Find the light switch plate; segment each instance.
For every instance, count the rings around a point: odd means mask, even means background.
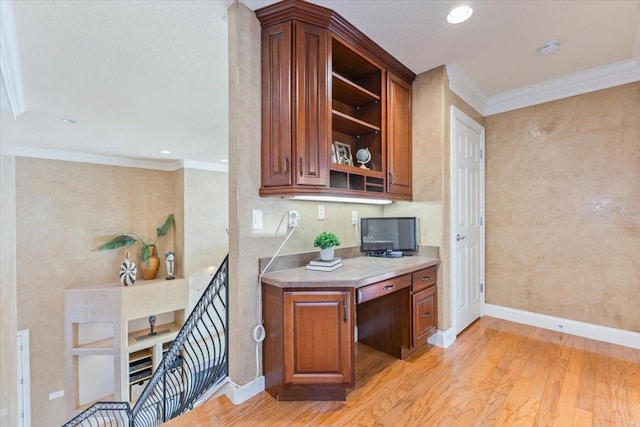
[[[252,210],[252,228],[255,229],[262,229],[263,227],[263,211],[261,210]]]

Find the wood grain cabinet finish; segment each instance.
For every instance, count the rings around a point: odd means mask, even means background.
[[[411,83],[416,75],[332,10],[303,1],[287,0],[257,10],[256,15],[262,26],[262,182],[260,196],[311,194],[376,197],[397,200],[411,200]],[[351,150],[351,162],[342,162],[331,152],[336,140]],[[362,169],[356,160],[358,149],[368,149],[372,160]]]
[[[353,336],[352,307],[353,303],[349,291],[317,291],[313,292],[284,292],[284,329],[285,333],[284,352],[284,378],[286,383],[297,384],[341,384],[352,387],[354,375],[352,363],[353,353],[352,348]]]
[[[412,273],[412,339],[412,348],[416,349],[427,344],[427,339],[437,332],[437,266],[432,266]]]
[[[387,150],[388,184],[387,191],[392,194],[407,195],[412,195],[412,181],[411,118],[411,85],[389,72],[388,77],[388,95],[387,99],[388,127]]]
[[[354,290],[337,288],[307,289],[284,289],[263,283],[263,309],[264,325],[267,335],[263,345],[263,370],[265,377],[265,390],[278,400],[346,400],[346,388],[355,387],[354,354]]]
[[[262,181],[263,187],[282,186],[328,186],[329,178],[327,167],[329,124],[327,105],[328,99],[328,31],[313,25],[290,21],[263,29],[262,34]]]

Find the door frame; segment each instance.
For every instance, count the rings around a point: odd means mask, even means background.
[[[485,269],[486,260],[485,235],[486,220],[485,209],[485,130],[483,126],[478,123],[454,105],[450,105],[450,134],[449,151],[450,155],[449,192],[449,202],[450,216],[449,220],[450,270],[451,310],[451,329],[454,334],[454,341],[457,334],[457,309],[458,297],[456,281],[457,279],[457,269],[455,263],[457,258],[456,250],[457,252],[455,225],[455,214],[457,207],[453,189],[455,182],[456,161],[455,138],[455,129],[457,120],[472,128],[479,130],[481,135],[481,147],[482,153],[480,161],[480,174],[482,182],[480,186],[481,189],[479,199],[482,222],[480,233],[481,265],[481,270],[480,275],[482,287],[480,295],[481,302],[480,313],[480,317],[485,316],[485,296],[486,292]]]
[[[22,330],[17,332],[17,344],[16,346],[18,361],[23,371],[22,382],[18,382],[18,427],[27,427],[31,426],[30,399],[30,365],[29,330]],[[20,381],[21,372],[17,371],[18,380]]]

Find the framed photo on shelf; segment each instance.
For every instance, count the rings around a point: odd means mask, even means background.
[[[335,151],[336,157],[336,163],[340,164],[345,165],[353,166],[353,161],[351,152],[351,148],[349,144],[342,143],[338,141],[334,141],[333,145],[334,149],[331,151]]]
[[[331,146],[332,150],[331,156],[332,163],[338,163],[337,159],[335,143],[334,145],[333,142]]]

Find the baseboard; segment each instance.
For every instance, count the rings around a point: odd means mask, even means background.
[[[449,328],[448,330],[442,331],[438,330],[436,334],[432,335],[428,340],[428,343],[445,349],[449,347],[455,341],[457,336],[454,332],[453,328]]]
[[[220,394],[225,394],[233,404],[238,405],[242,403],[261,392],[265,390],[265,380],[264,376],[261,376],[241,386],[229,381],[220,389]]]
[[[515,322],[561,332],[595,340],[628,347],[636,349],[640,349],[640,333],[567,319],[501,306],[489,304],[485,304],[485,315]]]

